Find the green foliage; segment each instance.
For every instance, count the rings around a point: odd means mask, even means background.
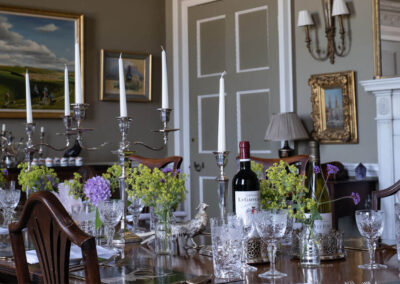
[[[164,216],[171,210],[177,206],[186,197],[185,180],[185,176],[182,174],[178,174],[173,172],[161,171],[160,169],[156,168],[152,170],[146,166],[140,164],[139,167],[134,169],[132,174],[128,176],[126,181],[129,186],[127,190],[129,195],[137,198],[141,198],[143,202],[146,206],[154,207],[155,213],[160,216]]]
[[[264,168],[263,164],[252,161],[251,162],[251,170],[256,173],[257,176],[259,180],[261,180],[265,178],[264,173]]]
[[[18,176],[18,181],[21,186],[24,192],[28,187],[32,192],[35,192],[41,190],[53,191],[57,191],[57,185],[59,182],[57,175],[53,169],[42,166],[32,166],[30,171],[27,170],[27,163],[22,163],[17,166],[20,170],[20,174]]]
[[[112,193],[116,192],[119,188],[120,187],[119,183],[119,179],[122,174],[122,168],[119,164],[114,164],[114,165],[108,168],[106,172],[102,174],[102,177],[106,179],[110,182],[111,191]],[[126,165],[125,170],[126,168],[126,176],[128,176],[132,175],[133,171],[129,166],[130,165]]]
[[[74,199],[82,198],[80,199],[85,200],[87,199],[83,191],[83,181],[82,176],[78,173],[75,172],[73,175],[73,179],[71,180],[65,180],[64,183],[69,186],[69,195],[72,195]]]
[[[5,186],[7,181],[5,176],[8,174],[7,169],[0,169],[0,188],[4,188]]]

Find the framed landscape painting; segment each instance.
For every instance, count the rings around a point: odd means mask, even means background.
[[[25,71],[29,72],[33,113],[33,117],[48,118],[56,118],[62,115],[64,108],[64,69],[67,65],[69,72],[70,101],[74,102],[74,80],[75,54],[74,50],[75,42],[79,42],[80,50],[82,85],[83,87],[83,15],[52,12],[0,6],[0,117],[7,118],[25,117]]]
[[[308,82],[312,90],[311,103],[312,101],[312,116],[314,128],[312,134],[313,138],[323,143],[328,144],[339,143],[346,144],[350,143],[353,144],[358,143],[356,104],[355,94],[354,71],[341,72],[324,74],[312,75]]]
[[[151,72],[152,58],[151,54],[145,53],[129,53],[123,52],[122,55],[125,80],[126,97],[128,101],[145,102],[151,102]],[[100,100],[119,100],[119,63],[118,63],[121,53],[117,51],[108,51],[101,49],[100,85]]]

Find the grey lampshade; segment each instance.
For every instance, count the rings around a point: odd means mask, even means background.
[[[285,113],[281,113],[273,115],[266,131],[265,140],[279,141],[286,140],[299,140],[308,139],[309,135],[296,113],[292,112]]]

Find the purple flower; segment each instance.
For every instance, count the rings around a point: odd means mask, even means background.
[[[317,174],[321,172],[321,170],[319,166],[314,166],[313,169],[314,173]]]
[[[331,164],[327,164],[327,168],[329,176],[331,174],[335,175],[339,170],[339,168]]]
[[[8,174],[8,170],[6,169],[3,170],[3,175],[7,176]]]
[[[360,201],[360,197],[359,193],[352,192],[351,194],[351,198],[352,198],[355,205],[357,205]]]
[[[104,201],[110,198],[111,196],[110,182],[102,177],[100,176],[95,176],[95,177],[88,179],[85,185],[84,186],[84,193],[93,205],[97,206],[99,202],[100,201]]]
[[[162,171],[165,175],[166,174],[172,172],[172,169],[168,168],[163,168]]]

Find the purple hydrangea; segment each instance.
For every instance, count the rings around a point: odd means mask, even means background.
[[[351,195],[351,196],[353,200],[355,205],[357,205],[360,201],[360,197],[359,193],[352,192]]]
[[[8,176],[8,170],[6,169],[3,170],[3,175],[6,176]]]
[[[315,166],[314,165],[313,170],[315,174],[319,174],[321,171],[320,167],[319,166]]]
[[[327,168],[328,172],[329,175],[333,174],[334,176],[339,170],[339,168],[331,164],[327,164]]]
[[[99,202],[100,201],[104,201],[110,198],[111,197],[111,193],[110,182],[102,177],[100,176],[95,176],[95,177],[88,179],[84,186],[84,193],[93,205],[97,206]]]

